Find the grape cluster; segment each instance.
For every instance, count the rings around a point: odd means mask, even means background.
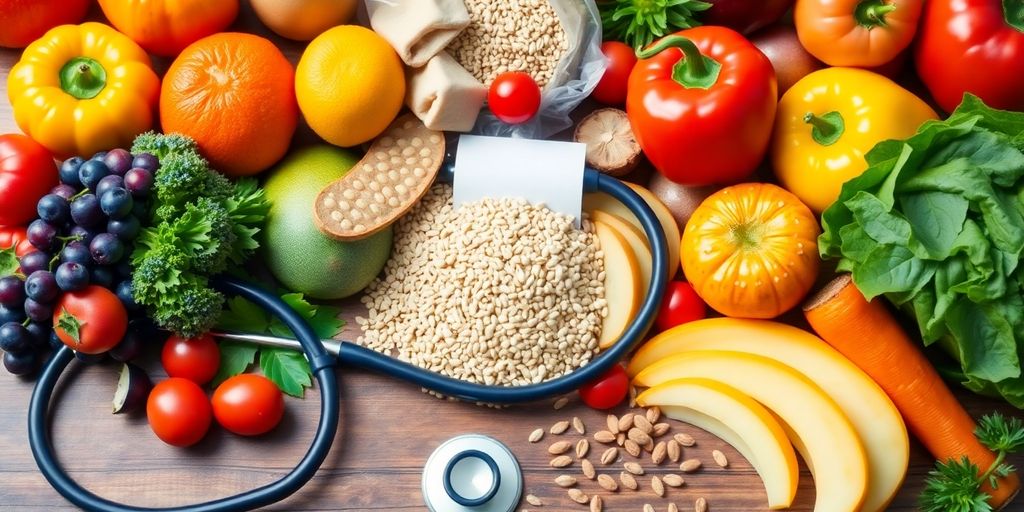
[[[20,273],[0,278],[0,348],[3,352],[3,366],[14,375],[28,375],[37,368],[49,347],[58,348],[63,345],[53,332],[52,323],[55,306],[62,293],[82,290],[91,284],[105,287],[115,292],[130,315],[140,310],[133,297],[129,256],[147,213],[149,199],[159,161],[150,153],[132,154],[122,148],[98,153],[88,160],[76,157],[64,161],[59,170],[60,183],[37,202],[37,218],[27,227],[27,238],[36,250],[19,258]],[[132,322],[124,340],[109,353],[118,359],[128,360],[138,355],[144,318]],[[95,356],[79,355],[83,361],[96,360]]]

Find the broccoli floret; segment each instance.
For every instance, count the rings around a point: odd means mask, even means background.
[[[131,152],[135,154],[140,153],[149,153],[155,155],[163,166],[166,157],[171,154],[193,153],[198,155],[198,151],[197,144],[190,138],[184,135],[176,133],[168,134],[160,134],[152,131],[148,131],[136,137],[131,148]]]
[[[203,195],[222,203],[228,200],[233,194],[235,189],[235,185],[225,177],[219,173],[213,170],[209,170],[206,177],[206,181],[204,184]]]
[[[195,269],[209,275],[220,273],[225,269],[236,238],[232,222],[225,207],[212,199],[203,197],[186,206],[185,212],[180,219],[184,221],[191,218],[202,219],[207,230],[205,237],[207,241],[204,245],[196,247],[192,254],[191,268]]]
[[[175,247],[170,245],[165,245],[153,250],[145,252],[143,257],[135,263],[132,282],[135,299],[140,304],[151,306],[157,305],[163,297],[180,284],[183,272],[187,267],[187,261],[183,254]]]
[[[180,282],[170,294],[166,294],[158,305],[150,310],[154,320],[161,326],[174,332],[181,336],[190,338],[202,334],[211,328],[220,316],[224,301],[224,296],[211,288],[206,278],[194,275],[189,275]]]
[[[170,153],[165,160],[161,160],[161,167],[155,177],[155,185],[159,206],[156,211],[156,218],[160,220],[171,220],[181,214],[186,204],[198,197],[206,195],[206,187],[210,182],[209,177],[210,171],[206,160],[194,152]]]

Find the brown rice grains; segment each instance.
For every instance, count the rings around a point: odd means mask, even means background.
[[[356,318],[363,331],[358,343],[410,363],[462,380],[489,385],[521,385],[541,382],[570,372],[587,363],[597,351],[600,326],[607,309],[603,286],[603,264],[591,224],[585,220],[582,230],[575,229],[570,218],[521,200],[486,200],[453,210],[450,185],[438,185],[429,190],[419,204],[395,224],[393,253],[382,275],[368,286],[362,300],[368,308],[368,316]]]

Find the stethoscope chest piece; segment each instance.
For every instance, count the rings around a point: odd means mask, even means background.
[[[513,454],[504,444],[490,437],[474,434],[454,437],[441,445],[428,458],[423,472],[422,491],[425,503],[432,512],[512,512],[519,503],[523,486],[521,469]]]

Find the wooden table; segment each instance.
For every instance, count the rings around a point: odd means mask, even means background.
[[[425,510],[420,491],[421,470],[428,456],[440,443],[460,433],[490,434],[508,445],[519,459],[525,475],[525,492],[541,497],[544,507],[521,506],[538,510],[587,510],[574,502],[552,480],[561,473],[575,474],[588,495],[600,490],[596,483],[581,478],[578,462],[563,471],[549,468],[546,447],[556,439],[576,440],[580,437],[571,429],[560,437],[547,434],[541,443],[529,444],[526,437],[536,428],[548,429],[555,421],[582,418],[589,436],[605,425],[605,414],[585,408],[574,396],[565,409],[554,411],[550,402],[498,410],[438,400],[411,386],[380,376],[344,368],[339,371],[343,397],[341,424],[334,448],[311,484],[271,510]],[[202,443],[186,450],[163,445],[149,430],[144,414],[116,416],[109,413],[119,367],[113,363],[86,367],[73,363],[62,384],[52,414],[54,440],[62,463],[83,486],[109,499],[142,506],[185,505],[229,495],[272,482],[290,470],[304,453],[315,429],[319,407],[318,393],[311,389],[304,400],[288,398],[285,419],[274,432],[259,438],[241,438],[214,427]],[[707,464],[701,472],[687,476],[684,488],[669,490],[665,498],[658,498],[650,489],[649,476],[640,477],[641,490],[602,494],[606,511],[640,511],[645,502],[663,512],[671,500],[683,511],[692,510],[695,499],[704,496],[714,512],[767,510],[765,494],[757,474],[737,452],[701,430],[673,422],[672,432],[684,431],[696,437],[698,444],[684,452],[684,458],[697,457]],[[27,444],[26,411],[33,384],[0,371],[0,509],[24,511],[74,508],[51,488],[38,472]],[[914,511],[914,504],[932,460],[915,441],[906,485],[889,510]],[[1019,415],[1006,405],[960,392],[961,399],[975,416],[996,410]],[[804,468],[794,510],[810,511],[814,502],[813,482]],[[7,72],[20,55],[18,51],[0,50],[0,97],[5,98]],[[7,100],[0,101],[0,133],[18,132]],[[268,34],[246,6],[236,29]],[[343,303],[344,317],[351,321],[343,337],[354,340],[357,301]],[[621,463],[606,467],[599,464],[600,446],[595,444],[588,457],[602,473],[619,474]],[[711,462],[712,449],[721,449],[731,461],[729,469],[720,469]],[[301,45],[275,38],[294,63],[301,52]],[[648,458],[645,464],[650,474],[680,473],[669,463],[654,470]],[[163,375],[152,355],[145,365],[156,379]],[[299,142],[316,139],[304,126],[296,137]],[[1024,502],[1018,502],[1006,510],[1024,510]]]

